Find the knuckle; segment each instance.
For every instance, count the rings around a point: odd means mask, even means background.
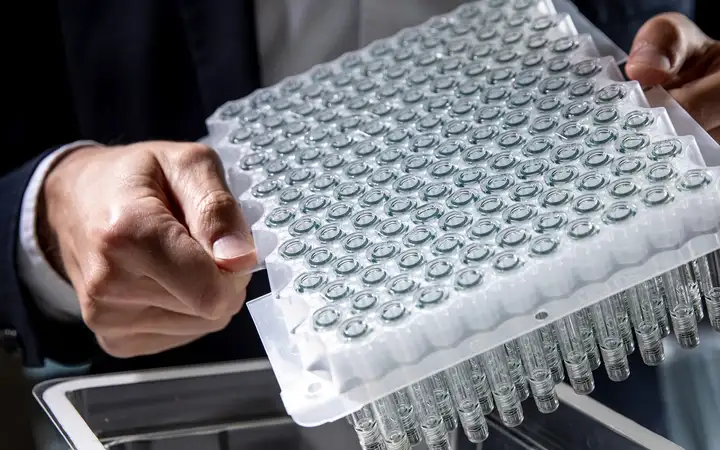
[[[127,257],[128,252],[132,252],[140,248],[144,249],[157,248],[163,241],[163,232],[171,232],[172,225],[176,224],[181,227],[178,222],[160,220],[156,217],[152,217],[147,211],[140,208],[127,208],[120,211],[103,226],[96,227],[92,232],[96,250],[103,258],[114,259]],[[136,251],[133,255],[140,255]]]
[[[184,167],[193,167],[200,164],[207,164],[215,166],[219,164],[219,158],[216,152],[211,148],[205,145],[197,143],[188,143],[183,145],[177,155],[178,160],[178,164]]]
[[[126,247],[135,241],[142,222],[135,211],[124,208],[122,210],[114,212],[111,218],[104,223],[99,225],[91,232],[97,247],[101,253],[106,255],[111,254]]]
[[[215,189],[217,190],[212,190],[201,196],[198,207],[201,212],[206,212],[210,213],[227,208],[234,208],[238,207],[235,199],[231,193],[222,189]]]
[[[89,236],[98,252],[103,255],[108,256],[127,246],[132,240],[128,230],[108,224],[109,225],[95,227],[95,229],[91,231]]]
[[[231,193],[225,190],[217,189],[205,193],[200,199],[197,206],[200,219],[203,224],[211,224],[218,220],[218,218],[225,218],[230,214],[234,214],[235,210],[239,206]]]
[[[84,275],[83,280],[83,286],[85,294],[85,307],[90,311],[98,311],[98,301],[110,295],[112,280],[112,270],[109,264],[105,261],[101,261],[91,265]]]

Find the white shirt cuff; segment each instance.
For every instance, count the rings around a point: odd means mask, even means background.
[[[19,227],[19,237],[16,250],[20,278],[26,284],[39,308],[46,314],[56,319],[69,321],[81,319],[81,312],[77,296],[71,285],[53,269],[39,245],[36,228],[37,204],[46,177],[56,160],[68,152],[88,145],[100,145],[93,141],[77,141],[59,148],[43,159],[35,170],[24,193],[21,207]]]

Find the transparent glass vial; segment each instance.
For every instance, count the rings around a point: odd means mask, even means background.
[[[714,287],[709,290],[709,291],[705,296],[706,305],[707,309],[709,322],[713,329],[720,332],[720,288]]]
[[[511,376],[515,385],[518,397],[520,401],[526,400],[530,395],[528,384],[526,377],[525,369],[522,362],[520,350],[517,341],[512,341],[505,344],[508,365]]]
[[[494,409],[494,401],[489,379],[484,368],[483,358],[476,356],[469,360],[471,368],[471,380],[484,416],[490,414]]]
[[[601,364],[601,357],[594,331],[591,315],[589,309],[584,309],[576,313],[578,323],[582,337],[583,343],[591,370],[597,370]]]
[[[469,441],[475,443],[483,442],[488,436],[488,426],[479,400],[472,381],[472,368],[469,361],[465,361],[445,371],[445,375],[449,385],[451,395],[464,431]]]
[[[538,330],[540,339],[543,347],[545,358],[555,384],[562,382],[565,378],[564,364],[560,350],[559,344],[555,336],[552,324],[543,327]]]
[[[651,297],[651,292],[653,280],[649,280],[642,283],[625,291],[628,307],[633,324],[638,347],[643,361],[646,365],[653,366],[660,364],[664,361],[665,355],[660,328],[658,324],[654,307]]]
[[[629,377],[630,373],[629,363],[627,357],[625,345],[618,322],[618,314],[614,304],[609,298],[590,307],[591,315],[598,342],[601,352],[604,365],[609,378],[615,382],[623,381]]]
[[[411,446],[414,446],[418,444],[422,441],[422,434],[420,422],[417,416],[411,397],[406,389],[402,389],[392,394],[392,396],[397,406],[398,413],[404,430]]]
[[[692,293],[693,282],[689,279],[688,275],[687,266],[683,266],[669,271],[662,275],[663,282],[667,299],[667,305],[670,315],[673,331],[677,341],[681,348],[687,349],[695,347],[699,345],[700,341],[695,303]]]
[[[421,429],[427,445],[430,450],[450,450],[451,446],[446,428],[440,410],[437,405],[435,393],[433,385],[430,379],[425,379],[409,386],[408,391],[411,397],[413,406],[420,422]]]
[[[648,284],[650,296],[658,325],[660,330],[661,338],[669,337],[671,331],[670,328],[670,321],[666,305],[667,301],[663,281],[661,276],[653,278],[652,282]]]
[[[393,396],[386,396],[372,403],[372,410],[383,434],[387,450],[410,450],[411,446],[401,420],[398,405]]]
[[[612,296],[606,300],[612,303],[616,315],[618,327],[625,347],[626,356],[632,354],[635,350],[635,341],[626,298],[625,293],[620,293]]]
[[[520,425],[524,419],[524,412],[513,381],[508,365],[504,347],[500,346],[483,354],[482,356],[485,369],[489,379],[495,402],[500,417],[503,424],[509,427],[515,427]]]
[[[563,358],[568,378],[575,392],[581,395],[588,395],[594,390],[595,386],[594,379],[583,341],[583,334],[575,314],[572,314],[553,323],[554,333],[558,340]]]
[[[433,387],[436,403],[448,433],[450,433],[458,428],[458,421],[456,412],[454,408],[453,401],[450,392],[449,382],[448,381],[443,373],[439,373],[431,376],[429,378]]]
[[[559,401],[555,389],[555,382],[551,371],[548,364],[539,330],[535,330],[522,336],[516,340],[522,359],[523,364],[536,406],[541,413],[546,414],[555,411],[559,406]]]
[[[351,414],[353,426],[357,434],[361,446],[363,450],[387,450],[384,439],[381,432],[370,405],[365,405],[358,411]]]

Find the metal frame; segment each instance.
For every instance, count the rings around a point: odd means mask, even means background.
[[[37,385],[33,391],[36,398],[71,447],[84,450],[105,450],[105,446],[93,432],[69,398],[74,392],[93,388],[118,386],[223,375],[265,371],[272,374],[270,364],[265,359],[243,362],[163,370],[158,370],[46,381]],[[653,450],[682,450],[682,448],[657,435],[613,411],[590,398],[576,395],[569,386],[561,384],[556,387],[561,402],[593,418],[616,433],[637,444]],[[258,427],[291,424],[291,419],[287,417],[250,421],[232,426],[238,428]],[[205,426],[190,430],[196,433],[211,433],[220,431],[219,427]],[[170,431],[156,433],[151,436],[159,438],[177,436],[179,432]],[[114,444],[133,440],[133,436],[113,439]]]

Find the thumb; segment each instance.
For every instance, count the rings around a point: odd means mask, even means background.
[[[678,13],[665,13],[654,17],[645,23],[636,34],[625,69],[629,78],[637,81],[645,86],[658,85],[664,85],[672,81],[680,72],[687,60],[696,53],[700,51],[709,38],[687,17]]]
[[[210,148],[196,144],[178,144],[184,147],[178,151],[174,151],[167,155],[163,168],[174,196],[180,208],[190,235],[203,246],[221,268],[235,272],[247,270],[256,264],[255,250],[250,232],[238,203],[225,182],[222,165],[216,153]]]

